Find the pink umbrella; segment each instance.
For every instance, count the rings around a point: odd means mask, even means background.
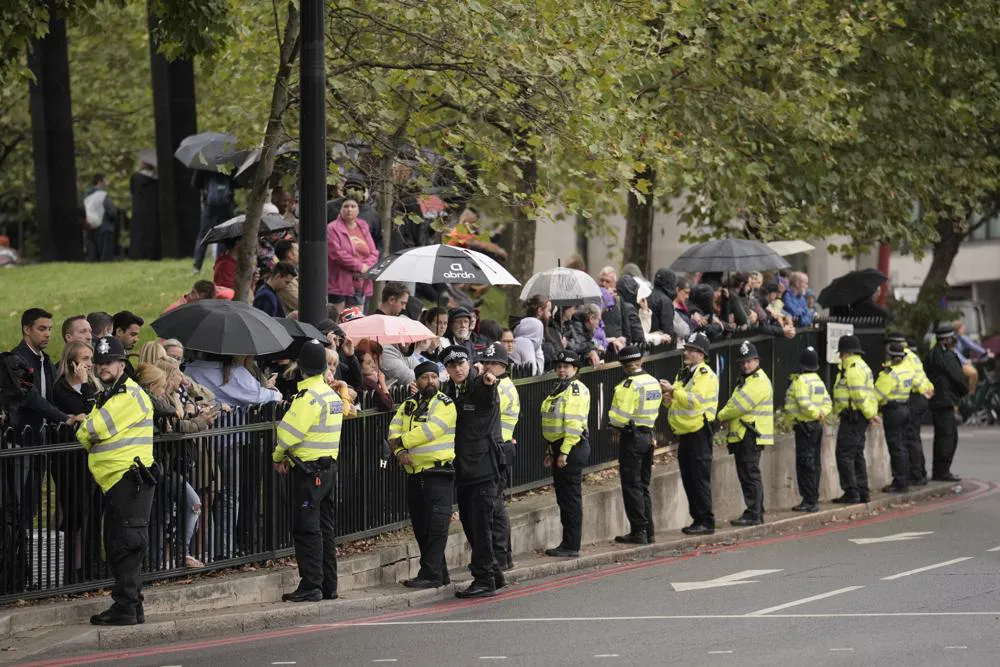
[[[436,337],[429,329],[419,322],[403,317],[396,317],[377,314],[355,319],[341,324],[346,337],[353,341],[358,341],[365,338],[374,339],[383,344],[406,344],[431,339]]]

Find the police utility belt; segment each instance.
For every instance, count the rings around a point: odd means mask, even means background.
[[[627,434],[635,433],[642,434],[653,434],[653,429],[649,427],[643,426],[637,426],[630,422],[623,430]]]
[[[839,415],[842,421],[853,422],[866,421],[861,411],[853,408],[848,408],[841,411]]]
[[[433,466],[424,469],[414,474],[419,475],[435,476],[439,475],[444,476],[455,476],[455,469],[453,464],[450,460],[445,462],[439,461],[434,461]]]
[[[162,475],[162,468],[158,462],[154,461],[151,467],[147,467],[138,456],[134,458],[133,463],[123,477],[136,487],[136,491],[140,491],[144,487],[155,487]]]

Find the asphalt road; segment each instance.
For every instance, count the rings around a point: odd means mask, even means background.
[[[94,655],[101,664],[200,667],[250,667],[274,665],[571,665],[778,665],[789,664],[996,665],[1000,639],[1000,430],[964,431],[955,472],[965,477],[963,497],[858,522],[681,556],[671,555],[514,586],[493,600],[447,602],[374,618],[139,651],[116,661]]]

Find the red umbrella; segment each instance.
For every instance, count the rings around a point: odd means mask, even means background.
[[[354,342],[366,338],[373,339],[382,344],[406,344],[436,338],[435,334],[419,322],[403,317],[398,317],[376,314],[341,323],[345,336]]]

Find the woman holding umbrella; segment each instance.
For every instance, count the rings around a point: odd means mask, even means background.
[[[350,306],[364,306],[365,299],[373,294],[372,281],[361,278],[361,274],[365,273],[377,263],[379,254],[368,227],[358,216],[359,209],[357,201],[351,199],[344,199],[338,217],[327,225],[328,253],[328,302],[340,309]]]

